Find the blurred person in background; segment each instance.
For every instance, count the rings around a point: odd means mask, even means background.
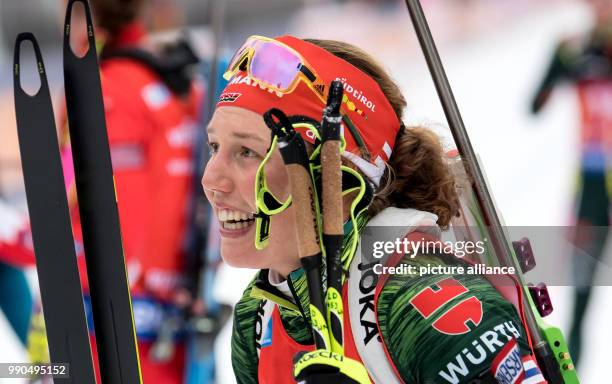
[[[194,72],[198,59],[184,40],[161,46],[152,41],[142,20],[145,0],[91,0],[100,58],[100,68],[108,134],[114,174],[126,264],[128,271],[143,381],[147,383],[183,383],[185,364],[185,343],[181,334],[183,314],[193,303],[190,292],[192,276],[187,277],[187,243],[190,226],[189,210],[193,194],[194,146],[203,92]],[[72,219],[74,227],[89,325],[92,332],[91,306],[87,292],[87,285],[74,181],[67,126],[64,119],[62,125],[63,159]],[[75,51],[87,46],[86,29],[80,24],[85,19],[80,15],[72,18],[72,46]]]
[[[554,88],[563,83],[570,83],[575,89],[578,97],[580,117],[581,157],[576,205],[576,216],[574,242],[577,248],[573,258],[575,283],[573,318],[569,335],[569,348],[575,363],[579,361],[582,348],[582,327],[592,289],[597,265],[602,258],[608,234],[608,227],[610,223],[610,194],[612,181],[612,0],[588,0],[587,2],[593,9],[596,23],[585,35],[570,37],[560,42],[555,51],[551,63],[533,100],[531,108],[533,113],[538,113],[546,104]]]

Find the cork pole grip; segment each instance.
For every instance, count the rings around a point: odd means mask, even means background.
[[[341,162],[340,149],[340,141],[336,140],[327,140],[322,144],[321,153],[322,177],[322,200],[324,220],[323,223],[323,232],[327,235],[343,235],[343,211],[342,188]]]
[[[300,258],[315,255],[321,252],[316,228],[312,184],[311,178],[307,170],[302,165],[293,163],[285,166],[289,175],[291,192],[297,226],[296,227],[298,238],[298,252]]]

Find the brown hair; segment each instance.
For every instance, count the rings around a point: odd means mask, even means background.
[[[100,27],[108,31],[112,39],[128,24],[135,20],[139,13],[144,2],[144,0],[92,0],[91,2],[96,24]]]
[[[438,137],[434,132],[422,127],[411,127],[407,128],[401,127],[387,169],[368,211],[371,217],[390,205],[401,208],[412,208],[430,212],[438,215],[438,223],[443,229],[449,225],[451,218],[459,212],[459,203],[453,175],[444,158],[444,153]],[[330,40],[306,39],[304,40],[322,48],[350,63],[374,79],[378,84],[393,108],[400,122],[407,103],[398,86],[381,66],[368,54],[361,49],[348,43]]]

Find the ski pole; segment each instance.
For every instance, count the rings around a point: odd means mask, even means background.
[[[67,376],[54,376],[55,382],[82,384],[95,384],[95,376],[75,251],[53,110],[42,56],[36,39],[32,33],[20,33],[16,39],[14,53],[14,95],[17,126],[22,165],[39,282],[51,362],[55,364],[68,364]],[[32,97],[23,90],[20,79],[21,71],[20,52],[23,41],[30,41],[34,48],[41,88]]]
[[[263,114],[264,120],[274,135],[278,137],[279,148],[290,180],[290,188],[296,220],[296,231],[298,242],[298,252],[301,262],[306,274],[310,303],[309,308],[314,342],[317,349],[331,349],[329,332],[326,320],[324,316],[326,312],[323,297],[323,289],[320,272],[320,268],[322,264],[322,255],[318,233],[313,182],[309,169],[309,159],[304,141],[300,134],[295,131],[291,123],[283,112],[274,108]]]
[[[64,75],[66,99],[79,209],[81,220],[84,246],[90,290],[101,376],[104,383],[142,383],[127,274],[120,231],[119,218],[106,125],[93,25],[90,7],[87,0],[70,0],[67,6],[64,33]],[[71,18],[73,5],[80,1],[84,7],[87,25],[88,50],[82,58],[76,56],[70,46]]]
[[[425,57],[440,100],[459,152],[465,163],[467,173],[472,179],[471,185],[484,217],[491,243],[502,264],[506,266],[514,266],[516,271],[521,271],[520,266],[515,258],[505,235],[490,194],[488,190],[484,176],[480,168],[451,89],[421,6],[419,0],[406,0],[407,5],[416,34]],[[531,306],[527,298],[528,292],[523,292],[525,315],[528,331],[533,340],[534,352],[544,374],[551,382],[558,383],[567,382],[562,375],[557,359],[562,354],[566,356],[567,351],[560,351],[554,354],[550,346],[542,336],[535,314],[531,310]],[[571,369],[566,369],[567,374],[573,382],[578,382],[575,372]],[[524,283],[519,273],[520,288],[524,291]]]
[[[343,305],[341,293],[342,289],[342,275],[341,254],[343,239],[343,208],[340,142],[340,132],[342,117],[340,113],[340,107],[342,103],[343,91],[343,84],[339,81],[333,81],[330,86],[327,104],[324,110],[322,124],[322,140],[320,157],[322,177],[323,243],[325,250],[327,265],[327,288],[326,297],[327,317],[332,351],[340,354],[344,354],[343,343]]]

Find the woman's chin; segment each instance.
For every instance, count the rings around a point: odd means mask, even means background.
[[[261,255],[259,255],[254,246],[250,249],[239,249],[235,245],[227,244],[224,245],[222,241],[221,246],[221,255],[224,262],[228,265],[235,268],[244,268],[259,269],[264,267],[261,259]]]

